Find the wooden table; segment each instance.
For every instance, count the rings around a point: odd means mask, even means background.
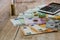
[[[16,36],[16,32],[18,27],[14,27],[10,21],[9,19],[6,25],[3,29],[4,30],[0,31],[0,40],[15,40],[13,39],[18,40],[60,40],[60,30],[59,32],[49,33],[41,34],[28,36],[22,36],[20,28],[17,34]]]

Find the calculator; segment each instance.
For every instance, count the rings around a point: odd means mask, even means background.
[[[48,4],[50,5],[45,6],[39,10],[39,11],[43,12],[54,15],[59,12],[60,12],[60,3],[53,3],[55,2]]]

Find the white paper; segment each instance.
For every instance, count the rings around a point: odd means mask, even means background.
[[[29,35],[27,33],[31,32],[31,34],[35,34],[37,33],[33,31],[28,27],[25,28],[27,29],[23,29],[23,30],[25,34],[25,35]]]
[[[19,21],[21,20],[10,19],[10,20],[14,26],[22,25],[23,24]]]
[[[42,28],[41,26],[35,25],[31,27],[35,29],[38,31],[40,30],[38,29],[46,30],[46,28]]]
[[[24,21],[25,19],[25,24],[28,25],[29,23],[29,25],[33,24],[33,20],[31,19],[25,18]]]

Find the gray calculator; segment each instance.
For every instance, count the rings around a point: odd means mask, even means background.
[[[54,15],[55,14],[59,12],[60,12],[60,3],[50,3],[50,4],[40,9],[39,11],[43,12]]]

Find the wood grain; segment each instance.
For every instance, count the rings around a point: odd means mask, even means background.
[[[8,21],[6,25],[0,34],[0,40],[13,40],[14,38],[14,37],[17,27],[15,27],[11,24],[10,20],[9,23]]]

